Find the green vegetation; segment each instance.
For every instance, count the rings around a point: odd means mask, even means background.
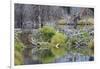
[[[65,43],[66,37],[64,34],[58,32],[52,37],[51,42],[51,43],[55,45],[58,44],[60,45]]]
[[[50,63],[54,61],[55,60],[55,56],[54,55],[51,51],[50,49],[45,49],[43,50],[38,50],[40,51],[39,58],[40,56],[40,61],[42,61],[42,63]]]
[[[94,23],[94,19],[92,18],[86,18],[79,20],[77,24],[83,25],[85,24],[88,25],[86,24],[90,25],[93,25]]]
[[[66,51],[66,46],[67,48],[66,43],[66,41],[67,37],[63,34],[58,32],[52,37],[51,42],[51,43],[53,46],[51,49],[52,53],[57,57],[60,57],[64,55]]]
[[[18,65],[21,64],[19,65],[24,64],[23,56],[23,52],[24,46],[22,42],[18,39],[18,36],[15,36],[15,53],[14,51],[15,55],[14,54],[15,58],[15,65]],[[17,34],[16,33],[16,35],[17,35]]]
[[[89,35],[89,33],[84,32],[83,31],[81,35],[74,36],[70,41],[71,42],[70,45],[70,50],[74,52],[75,54],[75,52],[78,53],[85,55],[92,56],[94,51],[94,50],[93,46],[94,47],[93,43],[94,45],[93,40],[89,40],[91,39]]]
[[[43,53],[41,57],[40,58],[44,64],[45,63],[51,62],[56,58],[58,58],[62,56],[66,53],[66,43],[67,37],[63,34],[59,32],[57,32],[54,28],[47,26],[42,27],[44,28],[39,29],[39,30],[41,34],[40,36],[42,36],[42,40],[43,38],[42,42],[37,42],[40,44],[39,49],[40,50],[42,50],[39,52]]]
[[[48,26],[44,26],[44,27],[39,29],[40,32],[43,40],[46,41],[50,41],[53,35],[55,34],[56,30],[52,27]]]
[[[55,59],[59,58],[65,55],[66,54],[71,52],[72,53],[80,53],[80,54],[92,56],[94,53],[94,45],[93,41],[94,42],[91,38],[88,32],[80,31],[82,34],[77,35],[70,37],[61,32],[56,31],[56,29],[52,27],[48,26],[44,26],[43,28],[38,29],[38,32],[34,34],[33,34],[32,38],[34,39],[37,44],[37,49],[36,47],[34,51],[35,51],[37,55],[35,58],[33,55],[33,59],[35,59],[41,61],[43,63],[51,63],[55,61]],[[20,39],[19,40],[18,36],[22,34],[16,34],[18,35],[16,36],[15,37],[15,63],[16,65],[23,64],[24,64],[23,56],[23,52],[25,43],[22,43]],[[21,33],[24,34],[26,33]],[[29,52],[28,54],[30,54]]]

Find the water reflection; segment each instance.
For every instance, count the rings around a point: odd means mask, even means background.
[[[75,29],[73,25],[59,25],[58,24],[57,29],[59,29],[59,31],[64,33],[68,35],[69,36],[74,36],[72,35],[77,34],[81,32],[81,31],[90,33],[95,34],[93,33],[94,31],[94,25],[77,25],[77,26]],[[73,54],[67,54],[69,53],[65,54],[66,55],[62,57],[55,60],[55,62],[72,62],[76,61],[74,62],[87,61],[93,61],[94,59],[94,57],[92,56],[84,55],[79,53],[75,53],[74,57]],[[92,34],[92,38],[93,40],[93,36]],[[74,59],[74,60],[73,61],[73,59]]]

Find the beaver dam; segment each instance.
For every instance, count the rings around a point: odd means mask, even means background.
[[[61,6],[55,6],[43,5],[25,4],[20,4],[16,3],[14,7],[15,7],[14,12],[15,18],[14,23],[15,21],[14,32],[14,54],[15,62],[14,60],[15,65],[24,65],[37,64],[56,63],[60,63],[75,62],[94,61],[94,8],[79,7]]]

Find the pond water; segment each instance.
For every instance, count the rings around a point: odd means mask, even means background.
[[[92,40],[94,37],[94,25],[77,25],[77,26],[75,29],[73,25],[58,25],[57,27],[56,25],[56,29],[60,32],[63,32],[65,34],[69,37],[73,37],[73,36],[81,34],[81,30],[83,32],[87,32],[88,33],[93,35],[90,35]],[[57,63],[70,62],[76,62],[87,61],[91,61],[92,60],[93,61],[94,60],[94,56],[89,56],[78,53],[65,53],[65,55],[59,58],[56,58],[53,62],[53,63]],[[24,57],[25,61],[24,59],[24,64],[39,64],[43,63],[39,60],[38,59],[37,55],[39,54],[34,50],[36,49],[32,50],[33,55],[31,56],[33,57]],[[33,34],[35,34],[38,30],[37,29],[33,29]],[[16,29],[15,33],[16,32],[21,32],[21,29]],[[27,52],[26,54],[28,54]]]
[[[81,30],[82,32],[86,32],[90,34],[92,40],[94,38],[94,25],[77,25],[77,27],[75,29],[73,25],[58,25],[58,27],[57,27],[59,29],[60,32],[64,32],[67,36],[71,37],[75,35],[81,34]],[[68,53],[66,55],[60,58],[56,59],[55,62],[74,62],[75,61],[75,62],[80,62],[80,61],[92,61],[90,59],[92,58],[92,60],[94,60],[94,57],[93,56],[91,57],[91,56],[86,56],[86,55],[83,55],[79,53],[75,53],[75,55],[73,56],[73,54],[69,54]],[[73,60],[73,58],[75,59]],[[75,57],[75,58],[74,57]]]
[[[72,36],[81,34],[81,32],[87,32],[88,33],[93,35],[90,35],[92,40],[94,37],[94,26],[92,25],[77,25],[77,26],[75,29],[73,25],[59,25],[55,27],[57,28],[57,30],[66,34],[67,36],[72,37]],[[89,56],[78,53],[72,54],[74,53],[65,53],[65,55],[61,57],[54,60],[53,62],[56,63],[71,62],[75,62],[86,61],[92,61],[90,60],[91,58],[93,62],[94,58],[93,56]],[[33,56],[33,58],[34,58],[34,57]]]
[[[83,51],[86,49],[88,45],[86,45],[87,41],[89,40],[94,39],[94,25],[93,25],[90,24],[94,24],[93,22],[94,18],[94,10],[93,8],[77,7],[52,6],[41,5],[23,4],[15,4],[15,25],[14,34],[18,33],[19,34],[15,36],[16,43],[15,47],[17,51],[14,52],[17,53],[18,56],[15,55],[16,58],[19,59],[19,54],[20,55],[22,56],[20,58],[25,60],[20,64],[27,64],[25,65],[32,64],[41,64],[43,63],[42,60],[46,62],[46,63],[50,63],[47,61],[52,61],[52,63],[68,62],[72,62],[89,61],[94,60],[94,56],[93,55],[89,55],[78,52],[67,52],[70,50],[75,46],[74,50],[75,49],[76,51],[76,47],[80,49],[82,49],[81,51]],[[55,30],[53,34],[55,34],[52,36],[55,36],[57,32],[58,33],[64,38],[65,38],[65,40],[61,39],[63,40],[55,39],[51,39],[54,37],[50,37],[51,35],[51,33],[46,37],[48,38],[48,36],[51,38],[47,39],[44,38],[47,36],[39,38],[41,37],[41,32],[39,32],[39,27],[41,30],[41,28],[45,26],[45,25],[49,26],[54,27],[54,31]],[[52,55],[50,51],[46,50],[42,53],[41,52],[38,47],[39,46],[47,47],[49,44],[51,47],[54,43],[50,42],[53,40],[58,41],[56,40],[62,41],[57,44],[53,45],[57,47],[59,44],[59,47],[61,42],[63,47],[59,48],[60,49],[55,49],[52,47],[53,50]],[[67,40],[66,36],[68,37],[69,43],[68,48],[70,48],[68,51],[65,50],[64,44],[65,44],[67,48]],[[88,33],[90,35],[87,37],[87,35],[88,34],[85,34],[86,38],[82,39],[81,38],[81,34],[83,34],[83,33]],[[76,44],[72,43],[73,38],[74,39],[74,35],[76,40]],[[55,58],[53,56],[54,54],[54,56],[58,55],[59,54],[60,56],[61,57],[53,59]],[[21,52],[19,50],[22,45],[26,47],[23,49],[21,49]],[[44,43],[44,45],[39,45],[39,42]],[[41,56],[45,57],[44,58],[41,58],[39,54],[42,54],[42,55]],[[91,51],[86,50],[86,53],[88,53]],[[91,23],[89,24],[91,25],[84,25],[87,23]],[[56,55],[53,52],[56,52],[56,50],[57,50],[57,52]],[[60,54],[64,54],[63,53],[65,54],[62,57]],[[46,55],[47,56],[42,56],[44,55],[45,52]],[[19,61],[19,62],[17,61],[18,65],[20,61],[20,59]],[[71,43],[73,44],[75,45],[71,45]],[[48,57],[50,54],[51,56],[49,57]],[[57,39],[59,36],[58,34]],[[83,50],[84,47],[86,48]],[[23,50],[25,51],[22,52],[22,50]],[[46,57],[48,58],[44,59]],[[83,25],[78,25],[81,24]],[[48,33],[48,30],[46,30],[47,31]],[[18,39],[19,36],[19,41]],[[69,47],[73,47],[71,48]],[[18,29],[19,28],[21,29]],[[17,47],[19,48],[16,48]],[[49,52],[49,55],[48,54]]]

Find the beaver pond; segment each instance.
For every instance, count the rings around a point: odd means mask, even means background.
[[[15,20],[14,39],[14,61],[15,65],[24,65],[37,64],[56,63],[76,62],[90,61],[94,61],[94,10],[93,8],[77,7],[73,7],[55,6],[40,5],[24,4],[17,4],[16,2],[15,7]]]

